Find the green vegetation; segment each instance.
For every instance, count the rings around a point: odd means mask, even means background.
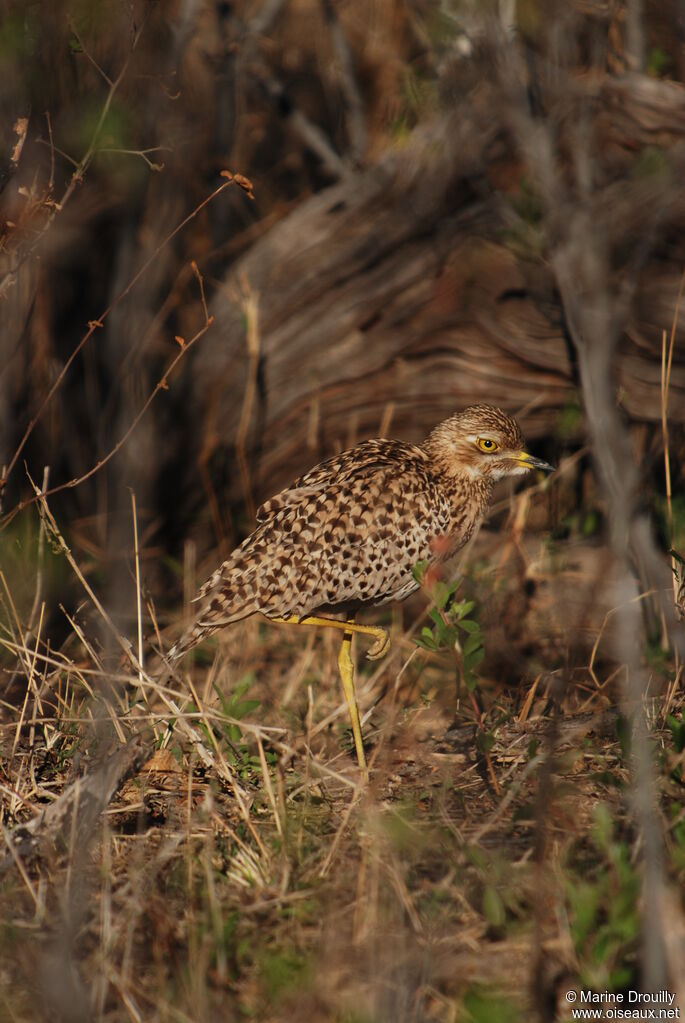
[[[421,562],[414,570],[415,578],[426,590],[434,606],[428,612],[433,626],[424,626],[416,640],[418,646],[430,652],[451,651],[457,658],[460,680],[471,693],[476,688],[478,681],[476,669],[485,656],[483,636],[478,621],[471,617],[476,602],[467,600],[457,601],[455,597],[460,584],[459,579],[448,584],[440,579],[431,580],[431,569],[427,562]]]
[[[602,802],[594,807],[594,821],[590,837],[591,851],[584,872],[570,873],[567,885],[570,930],[579,964],[580,984],[587,989],[617,992],[638,983],[636,956],[640,932],[639,896],[641,883],[640,874],[632,858],[631,844],[617,836],[610,809]]]

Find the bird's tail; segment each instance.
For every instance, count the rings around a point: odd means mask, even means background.
[[[168,652],[167,659],[176,661],[197,644],[226,625],[244,618],[258,611],[266,609],[260,585],[263,562],[268,560],[269,550],[254,551],[255,539],[259,539],[259,529],[245,540],[213,574],[201,588],[195,600],[199,607],[193,622]]]
[[[218,630],[219,626],[210,627],[196,620],[192,625],[173,645],[166,654],[166,659],[171,662],[175,662],[179,660],[190,650],[200,642]]]
[[[170,649],[166,654],[167,660],[174,662],[178,660],[199,643],[227,625],[241,620],[262,609],[260,603],[255,595],[245,595],[244,591],[238,596],[223,590],[207,595],[202,594],[203,605],[192,623]]]

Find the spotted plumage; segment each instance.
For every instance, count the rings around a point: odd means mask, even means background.
[[[527,454],[517,422],[498,408],[479,404],[466,409],[438,425],[421,446],[388,439],[368,440],[319,464],[259,508],[256,528],[204,584],[196,599],[199,606],[195,622],[168,655],[174,659],[223,626],[259,612],[271,619],[301,619],[314,614],[344,612],[348,617],[361,607],[405,598],[418,587],[411,570],[419,562],[445,559],[466,543],[485,513],[494,481],[501,476],[525,472],[531,468],[552,468]]]

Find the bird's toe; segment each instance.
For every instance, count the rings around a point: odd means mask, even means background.
[[[390,639],[386,631],[381,631],[376,641],[369,649],[367,653],[367,659],[372,660],[377,660],[382,658],[387,652],[390,646]]]

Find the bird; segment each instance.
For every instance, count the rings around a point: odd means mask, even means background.
[[[166,655],[172,663],[213,633],[258,612],[274,622],[333,628],[343,633],[337,664],[350,717],[358,764],[365,780],[368,773],[355,690],[351,643],[355,632],[375,640],[367,655],[376,660],[388,652],[389,638],[385,628],[355,622],[359,610],[405,599],[419,587],[414,567],[446,560],[467,543],[486,513],[495,481],[534,470],[552,472],[555,467],[527,452],[517,420],[496,406],[476,403],[439,422],[420,445],[386,438],[368,439],[318,464],[258,508],[255,528],[210,577],[196,595],[198,610],[191,625]]]

